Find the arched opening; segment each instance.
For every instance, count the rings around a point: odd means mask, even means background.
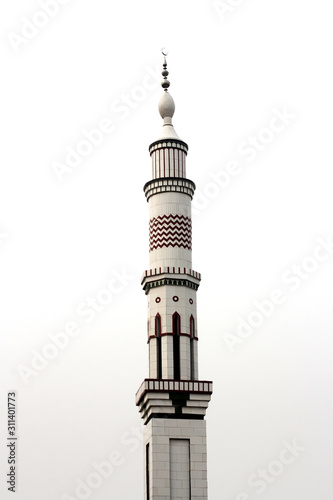
[[[191,380],[194,380],[195,369],[194,366],[194,345],[195,339],[194,341],[195,335],[195,321],[193,315],[191,315],[190,320],[190,376]]]
[[[176,380],[180,380],[180,316],[177,312],[173,314],[173,323],[172,321],[173,327],[173,353],[174,373],[174,379]]]
[[[161,318],[159,314],[158,313],[155,317],[155,331],[156,341],[157,351],[156,355],[157,361],[157,377],[158,379],[162,379],[162,352],[161,331]]]

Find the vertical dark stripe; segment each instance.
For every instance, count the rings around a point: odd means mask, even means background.
[[[173,351],[174,373],[174,379],[176,380],[180,380],[180,317],[178,313],[174,313],[173,318]]]
[[[163,177],[167,176],[166,175],[166,151],[164,147],[163,152]]]
[[[170,149],[169,147],[168,150],[168,165],[169,177],[172,176],[171,171],[170,155],[171,150]]]
[[[195,324],[194,320],[193,315],[191,315],[190,320],[190,379],[194,381],[194,346],[195,328]]]
[[[162,379],[162,349],[161,328],[161,318],[159,314],[157,314],[155,318],[155,330],[157,354],[157,379]]]
[[[158,152],[159,156],[159,168],[158,177],[160,177],[161,165],[161,154],[160,156],[161,151],[159,148]]]
[[[149,442],[146,446],[146,500],[150,500],[150,490],[149,492],[150,486],[149,467]]]

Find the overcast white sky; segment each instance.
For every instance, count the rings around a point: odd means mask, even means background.
[[[0,284],[1,324],[0,497],[13,498],[6,485],[7,455],[6,393],[17,390],[17,500],[71,500],[85,497],[82,484],[96,480],[96,464],[113,460],[113,471],[85,496],[94,500],[143,498],[143,464],[140,437],[141,422],[133,397],[143,379],[148,376],[146,333],[146,298],[140,286],[141,273],[148,267],[148,210],[142,187],[152,176],[148,145],[158,137],[162,123],[156,107],[160,96],[161,47],[169,48],[170,94],[176,101],[175,130],[188,145],[187,176],[197,184],[193,221],[193,268],[203,274],[198,296],[200,378],[214,380],[214,393],[207,414],[209,500],[326,500],[332,497],[332,319],[333,238],[332,215],[332,7],[329,1],[224,0],[217,9],[213,0],[150,0],[118,2],[76,0],[52,2],[18,0],[1,4],[1,83]],[[91,146],[82,143],[95,128],[103,128]],[[259,479],[260,469],[267,469],[266,479]],[[54,346],[61,341],[69,343],[61,349]],[[265,305],[267,318],[258,310]],[[283,451],[294,445],[294,454]]]

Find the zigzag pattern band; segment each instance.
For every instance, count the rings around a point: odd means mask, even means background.
[[[173,247],[180,247],[191,250],[191,239],[192,235],[191,218],[176,214],[170,214],[168,215],[159,216],[150,220],[149,225],[149,229],[150,251],[160,248],[172,246]]]

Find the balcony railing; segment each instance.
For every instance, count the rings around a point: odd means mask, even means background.
[[[145,379],[136,394],[136,404],[138,405],[141,399],[146,392],[191,392],[201,394],[212,394],[213,388],[213,383],[210,381],[184,380],[162,379]]]

